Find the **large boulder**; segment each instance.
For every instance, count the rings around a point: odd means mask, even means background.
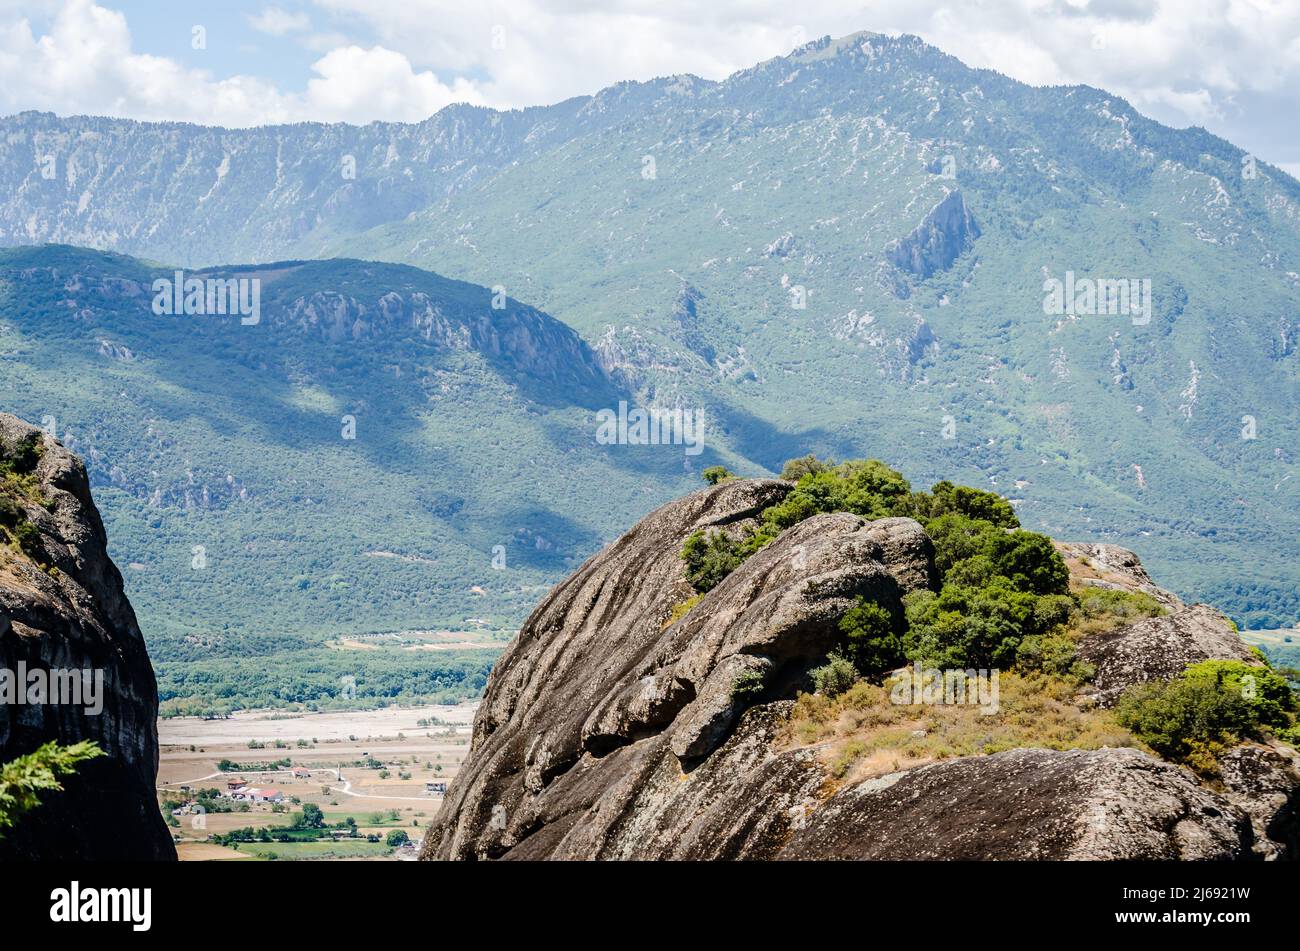
[[[1300,757],[1295,750],[1282,743],[1273,742],[1267,744],[1249,743],[1238,746],[1219,757],[1219,772],[1227,797],[1250,817],[1255,833],[1254,851],[1265,860],[1300,857]]]
[[[1236,859],[1290,854],[1296,784],[1283,763],[1235,750],[1229,789],[1211,790],[1190,772],[1133,749],[1068,750],[1024,749],[936,762],[884,777],[837,779],[824,764],[819,747],[791,746],[785,729],[795,691],[838,639],[837,620],[862,596],[896,609],[903,594],[934,585],[931,542],[916,522],[902,517],[869,521],[844,513],[814,516],[781,534],[678,618],[673,609],[692,594],[679,553],[694,531],[742,534],[765,507],[785,497],[792,484],[780,481],[730,481],[661,507],[585,565],[541,602],[493,672],[475,724],[470,754],[424,840],[424,859],[792,859],[859,858]],[[1097,550],[1086,556],[1135,587],[1151,583],[1129,552]],[[1193,631],[1185,636],[1207,653],[1225,653],[1217,640]],[[1182,618],[1182,603],[1161,591],[1158,599]]]
[[[1179,606],[1170,614],[1145,619],[1115,630],[1086,637],[1077,645],[1078,656],[1095,667],[1096,672],[1088,695],[1101,706],[1113,705],[1127,688],[1146,681],[1170,679],[1180,674],[1188,665],[1207,660],[1236,660],[1262,667],[1262,661],[1241,639],[1228,618],[1208,605]]]
[[[66,745],[84,739],[96,741],[107,755],[78,765],[75,774],[63,780],[64,792],[41,794],[41,804],[0,837],[0,859],[174,859],[177,855],[154,796],[158,761],[156,683],[141,631],[123,591],[122,577],[107,554],[105,532],[92,499],[85,470],[77,458],[36,429],[10,415],[0,414],[0,447],[7,455],[23,444],[35,445],[41,453],[34,471],[40,500],[0,488],[0,493],[39,534],[25,552],[0,546],[0,669],[102,673],[102,710],[66,703],[0,705],[0,763],[30,752],[52,739]]]
[[[470,755],[425,843],[425,857],[503,856],[513,851],[574,857],[615,853],[639,858],[657,851],[650,839],[625,839],[618,830],[662,808],[687,823],[691,817],[670,802],[645,805],[649,776],[672,776],[670,799],[691,787],[686,781],[729,736],[744,709],[804,675],[836,643],[838,618],[863,595],[897,607],[904,592],[931,583],[932,545],[920,526],[909,518],[869,521],[844,513],[814,517],[796,526],[745,562],[680,619],[669,625],[673,607],[691,595],[680,554],[683,543],[695,531],[734,530],[788,493],[790,482],[734,480],[700,492],[655,511],[554,590],[532,614],[493,672],[475,723]]]
[[[1226,798],[1201,786],[1189,772],[1131,749],[1072,750],[1018,749],[986,756],[959,758],[869,780],[840,790],[795,833],[779,858],[1018,860],[1107,859],[1167,860],[1242,859],[1250,856],[1252,836],[1249,816]]]

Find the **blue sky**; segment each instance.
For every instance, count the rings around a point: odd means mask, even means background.
[[[595,91],[616,81],[688,72],[716,80],[816,37],[866,30],[914,33],[973,66],[990,67],[1032,84],[1085,83],[1120,94],[1145,113],[1174,126],[1201,125],[1300,176],[1300,4],[1292,0],[881,0],[857,4],[834,0],[711,0],[377,0],[304,0],[205,2],[143,0],[0,0],[0,113],[30,109],[241,126],[309,119],[327,121],[419,120],[455,100],[504,108],[543,104]]]

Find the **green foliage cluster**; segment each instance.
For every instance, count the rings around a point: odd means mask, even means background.
[[[41,436],[37,433],[33,433],[23,439],[12,443],[0,442],[0,476],[29,475],[34,471],[41,456]]]
[[[322,828],[326,825],[324,815],[319,805],[312,803],[303,803],[300,815],[295,818],[295,826],[302,828]]]
[[[706,593],[714,588],[762,545],[756,541],[758,536],[751,533],[738,541],[719,529],[708,531],[696,531],[685,541],[681,555],[686,564],[686,578],[699,594]]]
[[[1022,639],[1041,636],[1068,620],[1076,604],[1068,594],[1068,570],[1047,536],[1022,530],[1012,506],[997,494],[941,481],[928,492],[915,492],[900,473],[878,460],[858,460],[835,464],[807,456],[787,462],[782,473],[799,476],[797,483],[782,501],[763,510],[756,525],[738,538],[718,530],[691,534],[682,549],[688,579],[698,592],[709,591],[753,553],[790,527],[817,514],[845,511],[870,519],[904,515],[919,520],[934,542],[939,591],[917,591],[906,596],[904,616],[895,616],[875,602],[863,601],[848,612],[839,625],[844,638],[844,658],[865,674],[886,670],[908,659],[945,667],[1008,667],[1015,662]],[[1043,647],[1038,642],[1026,658]],[[1051,664],[1062,662],[1054,653]]]
[[[1165,613],[1162,605],[1153,597],[1143,592],[1096,587],[1089,587],[1078,593],[1075,598],[1081,617],[1088,621],[1105,619],[1112,624],[1126,624]]]
[[[1298,707],[1296,695],[1282,675],[1270,669],[1252,666],[1239,661],[1211,660],[1192,665],[1177,679],[1136,685],[1125,692],[1116,708],[1118,721],[1166,759],[1187,764],[1201,772],[1214,772],[1215,759],[1222,750],[1243,740],[1260,738],[1267,731],[1294,742],[1300,738],[1296,733],[1295,716]]]
[[[701,474],[704,481],[710,485],[715,485],[728,480],[736,478],[734,474],[724,467],[720,465],[706,467]]]
[[[41,436],[34,433],[24,439],[10,444],[0,441],[0,540],[6,540],[31,557],[36,557],[40,549],[40,534],[35,525],[31,523],[19,499],[42,503],[39,487],[33,474],[41,455]]]
[[[746,701],[757,697],[762,694],[765,687],[765,679],[761,671],[749,670],[738,675],[731,685],[731,698],[735,700]]]
[[[849,659],[838,653],[833,652],[827,656],[827,663],[810,671],[809,675],[817,692],[832,698],[840,695],[852,687],[858,678],[858,670]]]
[[[1078,659],[1074,640],[1062,633],[1052,632],[1044,634],[1032,634],[1022,638],[1016,650],[1015,665],[1020,671],[1035,671],[1051,675],[1070,678],[1080,682],[1091,679],[1096,671],[1092,665]]]
[[[77,764],[105,755],[104,751],[92,741],[84,741],[62,746],[52,740],[32,752],[0,765],[0,837],[6,828],[12,828],[23,815],[39,806],[41,792],[58,792],[63,789],[60,779],[74,773]]]

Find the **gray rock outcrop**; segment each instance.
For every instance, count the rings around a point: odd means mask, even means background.
[[[869,780],[837,792],[795,835],[778,856],[784,858],[1013,860],[1112,859],[1159,860],[1243,859],[1250,856],[1250,818],[1225,798],[1202,787],[1189,772],[1130,749],[1072,750],[1016,749],[988,756],[960,758]]]
[[[949,269],[960,254],[972,247],[981,232],[961,192],[953,189],[934,206],[910,234],[891,243],[885,250],[886,259],[895,267],[919,279],[925,279],[939,271]]]
[[[672,608],[691,595],[679,550],[694,531],[739,533],[792,486],[775,480],[725,482],[662,507],[584,565],[540,604],[495,668],[476,719],[470,754],[424,840],[423,859],[1241,859],[1290,855],[1296,789],[1284,761],[1237,752],[1223,791],[1208,788],[1191,772],[1132,749],[1067,750],[1025,749],[946,760],[864,780],[834,778],[815,748],[781,742],[795,690],[836,642],[838,618],[862,595],[893,608],[907,591],[933,586],[932,546],[918,524],[910,519],[865,520],[845,513],[814,516],[792,527],[736,569],[675,621]],[[1206,652],[1222,651],[1218,641],[1199,629],[1184,636]],[[1149,582],[1136,562],[1112,553],[1136,585]]]
[[[1266,860],[1300,857],[1300,755],[1283,743],[1267,744],[1246,743],[1226,752],[1219,760],[1219,771],[1229,799],[1250,817],[1254,831],[1254,852]]]
[[[1085,586],[1145,593],[1170,610],[1180,608],[1184,605],[1176,595],[1155,585],[1135,553],[1119,546],[1103,543],[1053,542],[1070,569],[1072,578]]]
[[[107,755],[80,764],[73,775],[62,780],[64,791],[41,793],[41,803],[0,838],[0,859],[83,860],[130,859],[175,859],[176,853],[154,796],[158,762],[156,682],[139,626],[123,591],[122,577],[107,554],[105,532],[91,496],[85,469],[76,457],[12,415],[0,414],[0,446],[7,455],[23,444],[40,446],[33,474],[39,487],[40,502],[0,490],[0,502],[8,502],[11,519],[21,518],[39,534],[22,553],[6,549],[0,559],[0,670],[90,671],[102,673],[102,710],[69,703],[29,703],[0,705],[0,762],[6,762],[53,740],[66,745],[84,739],[96,741]]]
[[[1104,706],[1113,705],[1128,686],[1149,681],[1172,679],[1189,665],[1206,660],[1237,660],[1262,667],[1262,662],[1239,637],[1226,616],[1208,605],[1181,606],[1170,614],[1145,619],[1116,630],[1086,637],[1078,644],[1078,656],[1095,667],[1096,671],[1089,694],[1096,702]]]

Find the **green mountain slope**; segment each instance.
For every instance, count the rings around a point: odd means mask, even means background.
[[[719,84],[661,82],[646,109],[546,150],[397,223],[345,240],[352,253],[428,263],[469,279],[502,281],[570,322],[655,395],[707,394],[730,407],[736,451],[769,468],[804,446],[839,456],[889,455],[910,471],[983,483],[1017,499],[1024,523],[1062,537],[1107,539],[1127,544],[1184,594],[1214,600],[1248,623],[1266,626],[1300,617],[1296,586],[1300,508],[1293,456],[1298,444],[1296,337],[1300,327],[1300,188],[1286,175],[1257,162],[1249,178],[1241,151],[1197,129],[1178,133],[1143,118],[1121,101],[1092,89],[1034,89],[962,65],[916,41],[857,36],[762,65]],[[1045,315],[1044,280],[1078,278],[1149,279],[1153,309],[1147,324],[1119,315]],[[683,293],[690,295],[690,323],[715,353],[699,354],[681,332]],[[617,87],[588,104],[626,116],[623,98],[646,90]],[[805,288],[806,309],[794,308],[793,286]],[[654,159],[655,178],[642,177],[646,155]]]
[[[687,76],[622,85],[550,107],[508,112],[453,106],[421,123],[227,130],[26,114],[2,120],[0,184],[13,199],[0,210],[0,241],[69,240],[187,264],[341,255],[404,262],[509,293],[563,319],[642,404],[703,406],[713,423],[709,443],[752,475],[808,450],[841,457],[885,456],[913,475],[987,485],[1015,499],[1024,525],[1063,537],[1114,541],[1135,549],[1165,585],[1220,605],[1245,624],[1273,628],[1300,620],[1300,481],[1292,476],[1299,434],[1296,337],[1300,334],[1300,183],[1200,129],[1173,130],[1144,118],[1119,98],[1089,87],[1033,88],[965,65],[914,38],[864,34],[818,42],[715,83]],[[1150,281],[1150,316],[1045,314],[1045,280],[1066,278]],[[517,455],[464,441],[457,464],[517,466]],[[572,482],[535,485],[572,519]],[[42,179],[39,155],[56,155],[56,178]]]
[[[216,681],[226,696],[267,699],[269,670],[280,698],[333,697],[343,676],[358,676],[360,696],[471,694],[481,686],[492,651],[325,652],[323,642],[343,634],[407,629],[479,631],[488,642],[517,623],[546,588],[637,515],[698,480],[690,477],[712,454],[687,457],[681,446],[605,446],[595,443],[595,410],[616,405],[621,393],[576,334],[554,319],[509,298],[494,310],[491,291],[404,266],[346,261],[290,262],[186,275],[260,280],[260,321],[244,325],[240,316],[156,315],[152,282],[173,272],[118,255],[54,246],[0,251],[0,405],[45,426],[86,460],[98,505],[159,669],[164,699],[208,694]]]

